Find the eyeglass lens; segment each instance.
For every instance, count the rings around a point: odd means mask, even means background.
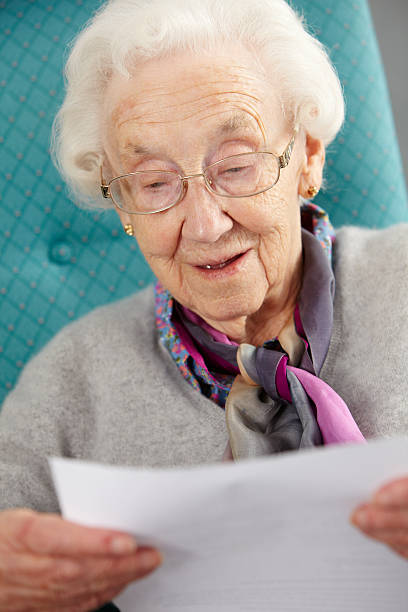
[[[210,190],[217,194],[229,197],[241,197],[250,196],[270,188],[277,182],[279,175],[279,162],[274,155],[267,153],[249,153],[232,156],[210,165],[204,172],[205,181]],[[110,186],[111,195],[116,205],[127,212],[153,212],[170,207],[178,201],[183,189],[183,180],[177,173],[168,171],[145,171],[135,173],[113,180]]]

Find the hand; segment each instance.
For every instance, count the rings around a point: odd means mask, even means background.
[[[380,488],[374,495],[371,501],[358,507],[351,516],[351,522],[368,536],[377,540],[387,545],[398,554],[407,559],[408,559],[408,476],[391,482]]]
[[[67,521],[56,515],[35,513],[24,509],[0,512],[0,610],[11,612],[83,612],[96,609],[114,597],[131,582],[141,578],[157,567],[161,562],[160,554],[155,549],[143,547],[138,548],[134,539],[127,534],[111,530],[83,527]]]

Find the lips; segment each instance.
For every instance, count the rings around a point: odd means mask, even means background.
[[[216,270],[221,269],[227,266],[237,260],[242,254],[243,253],[240,253],[228,259],[216,264],[210,264],[200,265],[199,267],[203,269],[210,270]]]

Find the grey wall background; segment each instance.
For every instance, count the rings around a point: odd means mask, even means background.
[[[390,91],[394,115],[405,173],[406,183],[408,175],[408,0],[369,0],[370,5],[385,68]]]

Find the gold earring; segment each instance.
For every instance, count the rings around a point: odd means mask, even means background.
[[[134,234],[134,229],[132,224],[128,224],[124,226],[124,230],[125,232],[128,236],[133,236]]]
[[[318,194],[319,190],[316,186],[310,186],[307,192],[307,195],[311,198],[313,198]]]

